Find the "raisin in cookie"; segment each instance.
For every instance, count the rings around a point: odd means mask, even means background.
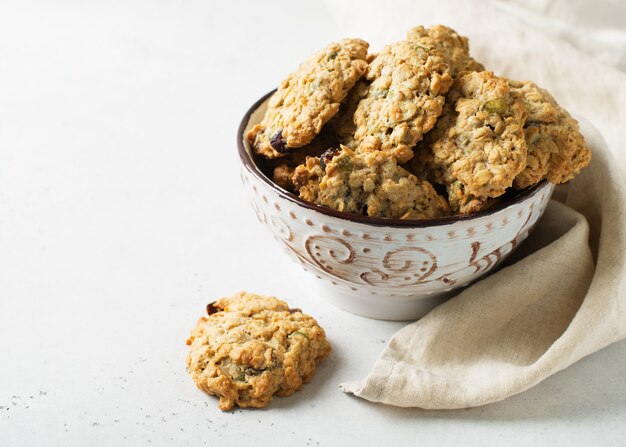
[[[223,298],[207,306],[209,316],[200,318],[186,343],[191,346],[187,361],[188,369],[197,386],[209,394],[219,396],[219,409],[230,410],[236,405],[240,407],[265,407],[272,399],[273,395],[288,396],[298,390],[313,377],[317,364],[327,357],[331,349],[323,330],[312,317],[304,314],[298,309],[290,309],[286,303],[275,298],[242,292],[228,298]]]
[[[577,175],[581,169],[587,166],[590,162],[591,154],[579,129],[577,121],[571,117],[569,113],[561,107],[548,92],[530,81],[522,82],[508,80],[511,88],[522,95],[528,116],[524,129],[528,154],[527,167],[515,178],[514,187],[521,189],[537,183],[545,178],[551,182],[557,184],[565,182]]]
[[[395,158],[386,156],[382,151],[363,152],[353,151],[343,145],[340,149],[330,149],[318,159],[308,158],[306,164],[296,168],[293,180],[303,199],[343,212],[380,217],[410,219],[424,219],[444,216],[450,211],[445,199],[438,195],[430,183],[419,179],[400,166]]]
[[[271,173],[271,177],[274,182],[281,187],[291,192],[295,192],[295,188],[291,179],[297,166],[305,163],[307,157],[318,157],[329,148],[338,146],[339,142],[338,138],[334,131],[327,126],[325,126],[319,135],[309,144],[300,148],[295,149],[281,158],[264,160],[261,162],[264,166],[264,170]]]
[[[319,134],[324,124],[338,112],[341,103],[354,85],[364,74],[367,68],[367,55],[368,43],[359,39],[346,39],[336,43],[332,43],[322,50],[316,53],[301,65],[298,70],[287,77],[272,96],[263,120],[247,133],[247,137],[256,152],[268,158],[276,158],[294,148],[301,147],[311,142],[315,136]]]
[[[360,144],[368,138],[368,146],[372,146],[389,154],[402,164],[413,157],[412,147],[433,127],[438,117],[442,112],[446,93],[452,82],[448,65],[442,53],[429,39],[424,38],[417,41],[402,41],[386,46],[371,63],[366,76],[367,80],[371,81],[366,96],[358,102],[354,115],[355,132],[354,136],[355,144]]]
[[[526,117],[526,111],[521,97],[518,93],[511,90],[506,79],[500,78],[487,71],[466,73],[459,76],[450,90],[445,114],[440,118],[425,144],[420,147],[418,163],[434,177],[437,183],[446,185],[449,196],[448,200],[454,212],[474,212],[480,209],[480,203],[487,204],[489,198],[501,196],[512,184],[515,178],[527,165],[527,152],[523,128]]]
[[[453,29],[442,25],[437,25],[430,28],[419,26],[410,30],[407,35],[407,40],[412,41],[418,41],[422,38],[427,38],[431,39],[438,49],[442,52],[450,67],[450,72],[451,76],[456,77],[458,73],[465,71],[484,71],[484,66],[473,59],[469,54],[469,42],[467,38],[460,35]]]

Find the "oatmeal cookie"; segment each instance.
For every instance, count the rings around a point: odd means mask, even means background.
[[[300,197],[306,201],[313,203],[317,203],[317,199],[319,194],[319,185],[324,174],[324,172],[319,157],[307,157],[306,162],[296,167],[292,176],[291,181]],[[332,147],[329,151],[333,151]]]
[[[346,39],[336,43],[332,43],[322,50],[316,53],[285,79],[271,98],[263,120],[247,133],[247,137],[256,152],[268,158],[276,158],[295,148],[301,147],[311,142],[330,118],[336,114],[349,91],[364,74],[367,68],[366,62],[368,45],[365,41],[358,39]]]
[[[448,198],[448,202],[451,208],[462,214],[470,214],[485,210],[491,207],[493,203],[497,198],[492,198],[478,197],[466,193],[463,184],[459,181],[455,181],[447,186]]]
[[[421,180],[397,164],[396,159],[385,155],[382,151],[365,152],[353,151],[343,145],[340,149],[330,149],[318,159],[308,159],[306,165],[297,168],[294,183],[299,186],[300,196],[306,200],[343,212],[380,217],[410,219],[423,219],[439,217],[448,214],[449,208],[445,200],[439,196],[428,181]]]
[[[284,189],[288,191],[293,191],[294,187],[293,183],[291,179],[296,169],[287,163],[282,163],[274,167],[272,173],[272,181],[279,186]]]
[[[322,129],[320,134],[309,144],[303,147],[295,149],[281,158],[265,160],[261,162],[264,166],[265,172],[271,172],[271,177],[274,182],[286,190],[293,192],[295,188],[291,179],[297,166],[305,163],[307,157],[311,157],[318,158],[325,151],[329,148],[338,146],[339,142],[338,138],[333,129],[329,129],[328,125]]]
[[[490,198],[479,198],[470,194],[465,194],[463,185],[460,181],[456,180],[444,186],[447,192],[447,201],[451,210],[456,213],[465,214],[469,214],[488,209],[495,204],[498,199]],[[432,156],[428,151],[424,144],[420,144],[415,156],[410,162],[405,165],[406,169],[418,177],[426,179],[434,185],[442,185],[444,181],[444,172],[440,169],[436,171],[428,164],[432,161]]]
[[[340,143],[354,149],[357,145],[354,139],[354,135],[356,130],[356,125],[354,122],[354,115],[359,102],[367,95],[369,88],[369,83],[361,78],[355,85],[346,98],[339,111],[327,124],[332,128]]]
[[[521,96],[510,89],[507,80],[495,76],[490,71],[465,73],[459,76],[450,90],[445,115],[441,117],[425,144],[420,146],[418,163],[430,171],[436,182],[448,187],[449,201],[453,211],[462,211],[471,203],[470,208],[476,211],[477,201],[487,203],[487,199],[500,196],[512,185],[515,178],[526,166],[527,152],[523,129],[526,113]]]
[[[469,54],[469,42],[467,38],[458,34],[454,29],[441,25],[437,25],[430,28],[426,28],[422,26],[418,26],[410,30],[407,35],[407,40],[412,41],[418,41],[423,38],[427,38],[431,39],[438,49],[442,52],[450,67],[450,72],[451,76],[456,77],[458,73],[465,71],[484,71],[484,66],[473,59]]]
[[[186,343],[191,347],[187,362],[188,370],[199,389],[219,397],[219,408],[226,411],[237,405],[241,407],[265,407],[272,399],[273,395],[288,396],[298,390],[313,377],[317,364],[327,357],[331,349],[323,330],[312,317],[304,314],[298,309],[289,309],[288,304],[275,298],[242,292],[228,298],[223,298],[207,306],[208,317],[200,318]]]
[[[387,153],[403,164],[413,157],[412,147],[433,127],[442,110],[445,100],[445,95],[452,82],[449,72],[449,67],[443,55],[429,39],[423,38],[414,42],[402,41],[386,46],[371,63],[365,78],[371,82],[366,96],[358,102],[354,115],[355,133],[354,138],[357,145],[369,138],[367,146]]]
[[[557,184],[568,181],[590,162],[591,154],[579,129],[578,123],[566,110],[561,107],[548,92],[530,81],[522,82],[508,80],[511,88],[522,95],[528,116],[524,129],[526,142],[528,150],[528,158],[526,167],[515,179],[514,185],[518,190],[537,183],[545,178],[551,182]]]

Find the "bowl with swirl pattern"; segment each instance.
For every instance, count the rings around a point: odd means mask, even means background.
[[[261,121],[271,92],[254,104],[245,115],[238,130],[237,141],[241,164],[241,178],[259,221],[271,232],[288,255],[301,266],[315,285],[313,289],[316,295],[349,312],[372,318],[390,320],[409,320],[418,318],[464,287],[489,273],[525,239],[543,213],[555,187],[546,180],[515,193],[490,209],[469,215],[460,215],[428,220],[411,220],[384,218],[348,214],[307,202],[277,185],[260,168],[244,135],[248,129]]]

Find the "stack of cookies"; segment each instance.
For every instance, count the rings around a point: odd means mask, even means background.
[[[547,91],[528,81],[520,82],[497,76],[470,57],[468,39],[439,24],[431,28],[417,27],[409,32],[406,40],[387,45],[377,54],[368,53],[368,43],[359,39],[348,39],[333,43],[313,55],[283,81],[271,98],[263,120],[246,134],[249,142],[273,181],[307,201],[343,212],[387,218],[424,219],[477,212],[489,208],[509,189],[524,189],[545,179],[556,184],[568,181],[589,163],[591,155],[575,121]]]

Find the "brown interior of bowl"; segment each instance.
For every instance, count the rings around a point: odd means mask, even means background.
[[[272,90],[253,104],[243,117],[237,132],[237,145],[241,161],[253,175],[269,185],[282,197],[301,206],[333,217],[369,225],[395,227],[426,227],[451,224],[455,222],[473,219],[492,214],[513,205],[521,202],[534,195],[546,185],[547,181],[545,180],[522,190],[509,189],[504,195],[500,196],[501,201],[486,210],[471,214],[454,215],[433,219],[405,219],[373,217],[369,216],[346,213],[305,201],[296,195],[276,185],[262,169],[263,163],[244,143],[244,136],[251,116],[276,90]]]

